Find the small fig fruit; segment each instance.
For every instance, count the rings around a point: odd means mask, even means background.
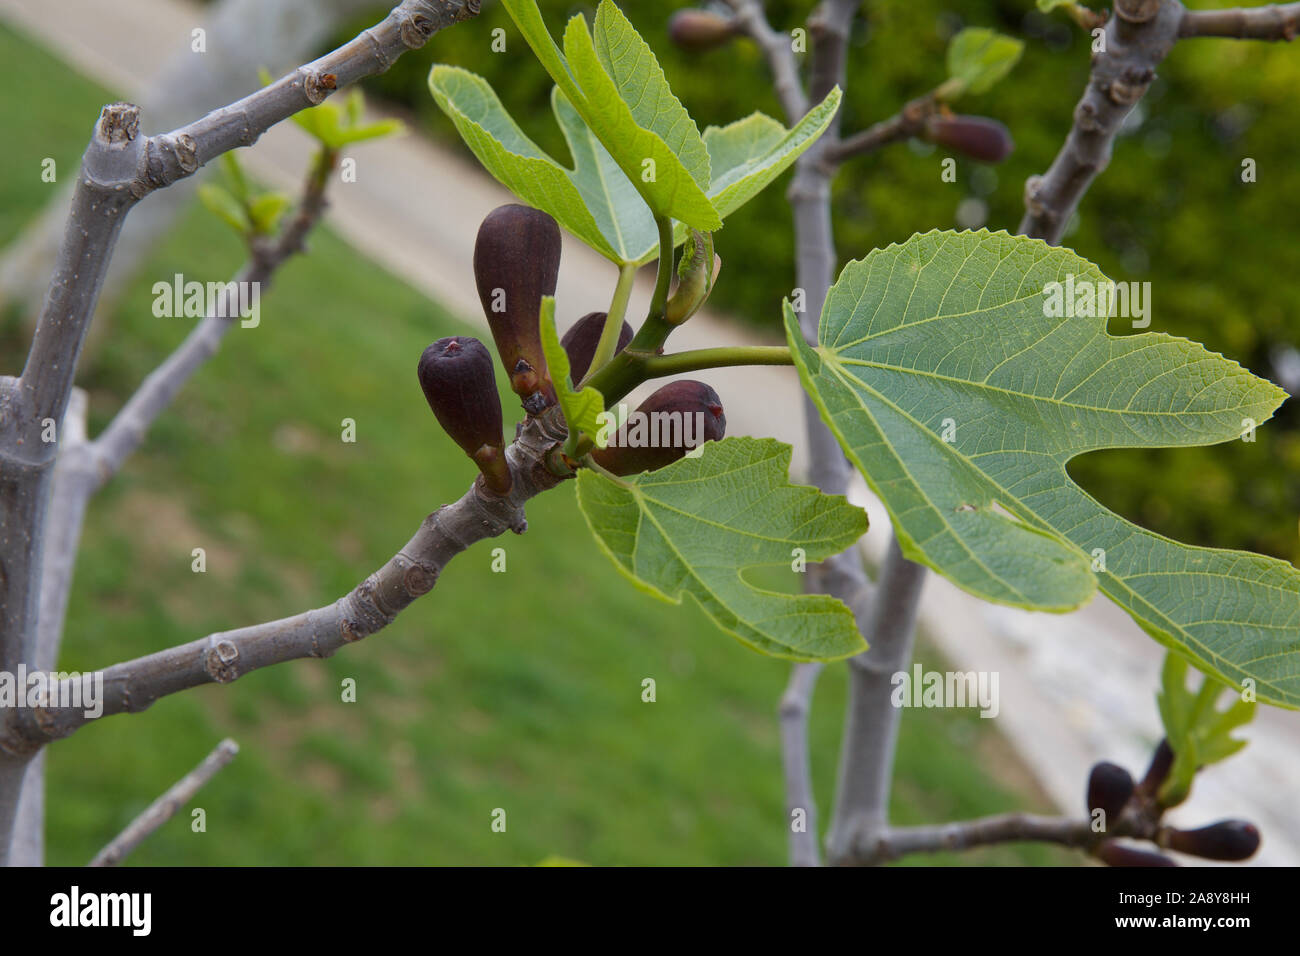
[[[646,399],[610,439],[607,448],[593,450],[592,457],[600,466],[617,475],[630,475],[659,469],[680,459],[689,451],[709,440],[721,440],[725,434],[725,417],[719,397],[712,388],[700,381],[678,380],[663,386]]]
[[[1117,820],[1134,792],[1134,782],[1127,770],[1113,763],[1100,762],[1093,766],[1088,779],[1087,796],[1087,807],[1091,813],[1099,809],[1105,812],[1106,827],[1110,827],[1112,821]]]
[[[503,414],[493,372],[491,355],[480,340],[466,336],[440,338],[424,350],[417,367],[418,378],[428,404],[445,431],[478,466],[489,488],[499,495],[509,494],[511,479],[503,448]]]
[[[1097,856],[1101,861],[1112,867],[1172,867],[1178,865],[1171,859],[1161,854],[1141,849],[1113,841],[1105,841],[1098,847]]]
[[[510,381],[512,390],[522,398],[525,410],[534,415],[555,402],[555,394],[547,370],[540,337],[540,314],[542,297],[555,294],[561,253],[561,233],[554,219],[544,212],[517,204],[506,204],[492,211],[482,222],[476,240],[473,261],[477,290],[498,351]]]
[[[607,312],[592,312],[582,317],[562,336],[561,343],[570,361],[570,376],[575,386],[582,381],[589,369],[605,324]],[[633,337],[633,328],[624,320],[619,335],[615,355],[626,347]]]
[[[710,11],[695,9],[680,9],[671,16],[668,23],[668,34],[671,41],[680,48],[692,52],[701,52],[718,47],[730,41],[736,32],[737,26],[734,19]]]
[[[1007,128],[1001,122],[983,117],[935,114],[926,120],[925,139],[975,160],[987,163],[999,163],[1008,157],[1015,146]]]
[[[1208,859],[1223,861],[1241,861],[1249,858],[1258,850],[1261,840],[1259,830],[1252,824],[1239,820],[1225,820],[1196,830],[1187,831],[1170,828],[1162,832],[1161,844],[1172,850]]]
[[[1144,777],[1137,788],[1144,794],[1150,796],[1155,796],[1168,776],[1174,762],[1174,754],[1167,738],[1162,738],[1156,748]]]

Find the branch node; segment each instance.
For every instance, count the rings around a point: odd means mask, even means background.
[[[240,675],[237,665],[240,655],[238,647],[230,640],[224,639],[217,642],[208,653],[205,668],[208,673],[216,683],[226,684],[235,681]]]
[[[319,73],[303,67],[300,71],[303,77],[302,84],[304,95],[312,105],[320,105],[337,87],[337,76],[333,73]]]
[[[133,141],[139,133],[140,108],[130,103],[120,102],[105,106],[102,110],[97,128],[97,134],[102,141],[111,145],[120,145]]]
[[[1024,205],[1031,215],[1039,217],[1045,214],[1045,207],[1039,197],[1039,192],[1043,179],[1041,175],[1031,175],[1026,180],[1024,190]]]
[[[1162,0],[1115,0],[1114,7],[1117,16],[1122,20],[1133,24],[1144,23],[1155,17],[1159,10]]]
[[[439,574],[438,569],[417,563],[413,563],[405,572],[403,576],[403,585],[412,597],[419,597],[429,592],[436,584]]]

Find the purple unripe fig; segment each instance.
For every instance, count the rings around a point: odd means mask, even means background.
[[[987,163],[999,163],[1008,157],[1015,146],[1006,127],[1001,122],[983,117],[937,114],[926,119],[925,139],[976,160]]]
[[[554,219],[544,212],[518,204],[506,204],[492,211],[482,222],[476,240],[473,262],[477,290],[498,351],[510,381],[511,389],[523,399],[524,409],[533,415],[555,402],[555,394],[547,371],[540,335],[541,298],[555,293],[561,254],[561,233]]]
[[[734,19],[705,10],[693,9],[680,9],[669,18],[668,34],[671,41],[680,48],[692,52],[701,52],[718,47],[730,41],[736,32],[737,26]]]
[[[1161,854],[1133,847],[1113,841],[1106,841],[1101,844],[1097,851],[1098,858],[1111,867],[1172,867],[1178,865],[1171,859]]]
[[[1160,787],[1168,776],[1174,760],[1174,754],[1167,738],[1162,738],[1155,751],[1144,777],[1139,785],[1139,789],[1146,795],[1153,796],[1158,793]]]
[[[574,385],[578,384],[588,372],[604,327],[607,312],[592,312],[582,317],[562,336],[561,343],[570,361],[570,376]],[[627,322],[623,321],[614,354],[622,351],[629,343],[633,336],[633,329]]]
[[[700,381],[678,380],[665,385],[648,397],[610,439],[607,448],[593,450],[592,457],[602,468],[621,476],[656,470],[681,459],[689,451],[707,441],[723,439],[726,422],[720,399],[712,388]]]
[[[482,342],[473,337],[456,336],[439,339],[424,350],[417,367],[418,379],[430,408],[447,434],[478,466],[488,487],[499,495],[509,494],[511,479],[503,448],[503,414],[494,376],[491,356]]]
[[[1091,813],[1099,809],[1104,811],[1106,824],[1108,829],[1112,820],[1116,821],[1134,792],[1134,782],[1127,770],[1113,763],[1100,762],[1093,766],[1088,779],[1087,796],[1087,807]]]
[[[1171,828],[1164,831],[1162,844],[1172,850],[1218,861],[1241,861],[1249,858],[1258,850],[1261,840],[1259,830],[1252,824],[1239,820],[1225,820],[1196,830],[1186,831]]]

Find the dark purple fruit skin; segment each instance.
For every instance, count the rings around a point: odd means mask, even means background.
[[[1100,809],[1104,811],[1107,828],[1112,820],[1117,820],[1134,792],[1134,782],[1127,770],[1115,764],[1107,762],[1100,762],[1093,766],[1089,776],[1087,791],[1087,806],[1090,812]]]
[[[1097,852],[1098,859],[1112,867],[1172,867],[1177,865],[1173,860],[1161,854],[1132,847],[1112,841],[1108,841],[1101,844]]]
[[[1252,824],[1239,820],[1225,820],[1199,829],[1188,831],[1168,829],[1162,844],[1173,850],[1207,859],[1222,861],[1241,861],[1249,858],[1258,850],[1261,840],[1259,830]]]
[[[701,52],[718,47],[728,42],[735,35],[735,24],[731,19],[708,11],[693,9],[683,9],[675,12],[670,18],[668,25],[668,34],[671,41],[680,48],[692,52]]]
[[[509,491],[510,477],[503,453],[503,414],[493,372],[492,356],[482,342],[473,337],[459,336],[439,339],[424,350],[417,367],[418,379],[430,408],[445,431],[462,450],[478,464],[491,488],[501,494]]]
[[[997,163],[1006,159],[1014,149],[1014,143],[1006,127],[1000,122],[982,117],[956,115],[952,116],[935,115],[926,120],[926,138],[935,143],[979,161],[987,163]]]
[[[678,380],[665,385],[652,394],[639,406],[634,414],[650,415],[656,413],[678,412],[688,416],[703,412],[703,441],[720,440],[725,436],[726,421],[720,398],[712,388],[701,382],[690,380]],[[591,453],[595,461],[610,472],[622,476],[657,470],[683,458],[691,449],[683,446],[639,447],[626,447],[628,421],[605,449],[596,449]]]
[[[1167,738],[1162,738],[1153,754],[1152,760],[1143,779],[1139,785],[1139,789],[1146,795],[1154,796],[1168,776],[1173,764],[1174,754]]]
[[[578,384],[587,374],[601,335],[607,315],[605,312],[591,312],[579,319],[562,337],[561,342],[570,362],[570,376],[574,385]],[[633,336],[633,328],[624,320],[620,331],[615,353],[621,352],[629,343]]]
[[[473,262],[477,290],[497,348],[514,392],[525,399],[525,408],[532,413],[556,401],[547,371],[540,336],[541,297],[555,294],[561,255],[561,233],[554,219],[544,212],[517,204],[506,204],[492,211],[483,221],[477,234]],[[504,289],[504,311],[492,311],[496,289]],[[540,392],[540,401],[532,397]]]

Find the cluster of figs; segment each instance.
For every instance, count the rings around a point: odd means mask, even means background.
[[[1171,770],[1174,760],[1174,752],[1166,738],[1157,746],[1146,774],[1140,782],[1135,782],[1126,769],[1110,762],[1099,762],[1091,769],[1087,789],[1087,804],[1090,812],[1104,811],[1104,821],[1117,821],[1125,813],[1139,819],[1158,820],[1168,807],[1161,797],[1160,791]],[[1184,830],[1169,826],[1157,826],[1152,837],[1157,846],[1209,860],[1232,862],[1246,860],[1258,850],[1261,840],[1258,828],[1247,821],[1228,819],[1193,830]],[[1111,866],[1165,867],[1178,865],[1162,853],[1143,849],[1111,839],[1104,839],[1093,852],[1104,863]]]
[[[511,387],[529,416],[539,415],[558,401],[543,353],[540,329],[542,298],[555,295],[561,254],[561,232],[552,216],[524,205],[510,204],[496,208],[483,220],[476,238],[473,265],[478,294]],[[476,464],[488,489],[501,497],[510,493],[511,477],[505,454],[502,407],[489,351],[481,341],[468,335],[440,338],[425,349],[418,362],[418,378],[428,404],[444,430]],[[674,413],[703,416],[702,440],[720,440],[725,432],[725,419],[719,397],[707,384],[679,379],[656,390],[633,414]],[[630,447],[616,435],[606,448],[595,448],[590,455],[603,470],[622,476],[658,469],[685,456],[689,447]],[[560,340],[568,356],[572,384],[580,384],[590,369],[606,319],[606,312],[592,312],[579,319]],[[624,321],[615,352],[625,349],[633,338],[633,329]]]

